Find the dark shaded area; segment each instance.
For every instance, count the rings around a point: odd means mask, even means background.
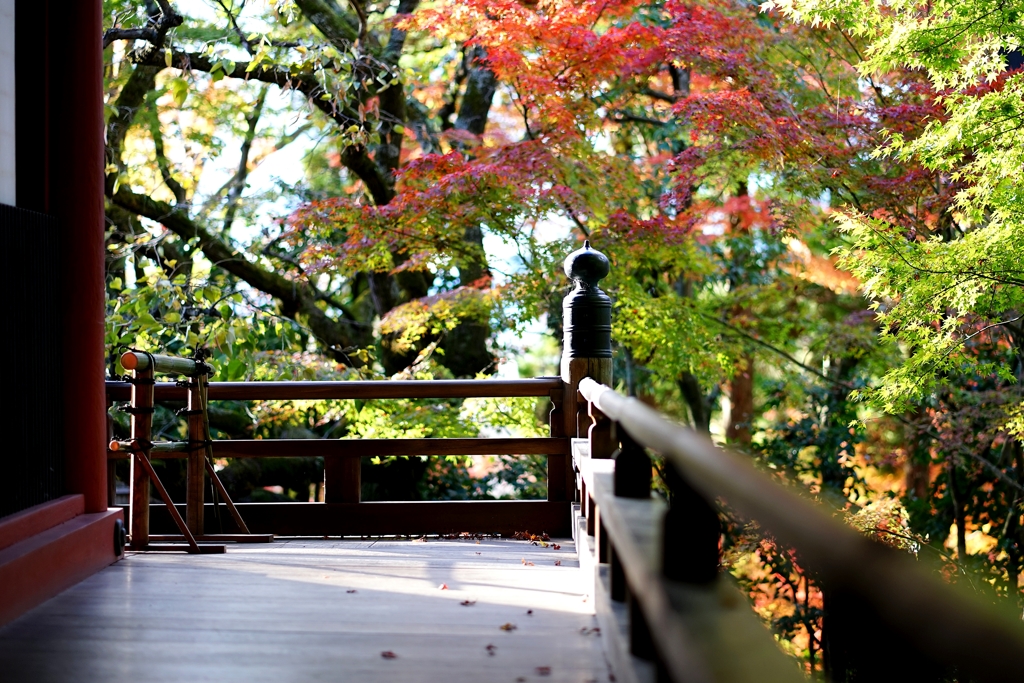
[[[62,311],[59,264],[54,258],[30,258],[31,254],[51,255],[59,252],[57,220],[53,217],[0,204],[0,285],[8,296],[0,330],[0,351],[8,361],[7,375],[15,392],[13,399],[4,408],[5,447],[1,455],[5,494],[0,499],[0,517],[55,499],[64,494],[64,434],[57,426],[62,424]],[[31,359],[46,360],[38,364]]]

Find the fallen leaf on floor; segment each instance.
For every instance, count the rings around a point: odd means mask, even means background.
[[[581,635],[587,636],[588,635],[600,635],[600,628],[594,628],[582,627],[580,630]]]
[[[488,644],[485,648],[490,656],[494,656],[497,648],[492,644]]]
[[[467,600],[469,599],[462,601],[460,604],[463,606],[470,606],[476,604],[476,600]]]
[[[550,538],[548,534],[544,533],[543,532],[541,537],[543,539],[541,540],[550,541]]]
[[[532,609],[528,609],[526,614],[532,617],[533,611]]]
[[[480,551],[476,551],[475,554],[477,555],[481,555],[481,552]]]
[[[560,550],[561,548],[562,547],[558,544],[554,544],[551,546],[553,550]]]
[[[500,626],[500,629],[504,631],[512,631],[517,629],[516,625],[510,622],[504,624]]]
[[[529,562],[524,559],[526,558],[522,558],[521,561],[523,565],[530,566],[535,566],[533,562]]]
[[[556,560],[554,563],[555,566],[561,566],[561,560]]]
[[[448,584],[443,583],[437,588],[440,590],[447,590],[449,589],[447,585]]]
[[[480,544],[480,541],[478,540],[477,539],[476,544]]]
[[[346,591],[347,593],[352,594],[357,592],[356,589],[350,589]]]
[[[537,666],[536,671],[537,675],[542,676],[549,676],[551,673],[551,667],[547,666]]]
[[[394,652],[390,651],[383,651],[381,654],[382,658],[389,659],[393,659],[397,658],[397,656]]]
[[[423,543],[427,542],[426,536],[422,536],[413,540],[412,542]]]

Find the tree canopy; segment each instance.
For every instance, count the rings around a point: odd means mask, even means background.
[[[1022,154],[1019,10],[1012,4],[778,0],[759,7],[739,0],[397,0],[153,1],[105,0],[107,77],[108,340],[112,356],[121,344],[178,352],[203,347],[212,352],[221,379],[474,377],[514,359],[523,373],[553,371],[565,283],[559,264],[585,237],[612,259],[616,383],[675,417],[749,453],[759,465],[837,506],[856,527],[886,543],[936,562],[953,579],[1022,607],[1024,500],[1021,290],[1022,213],[1015,182]],[[305,431],[321,436],[386,434],[475,435],[480,428],[537,430],[534,405],[465,404],[446,419],[431,404],[394,402],[347,407],[242,406],[217,418],[223,433]],[[735,518],[725,536],[725,560],[790,650],[812,670],[821,668],[823,595],[792,554]],[[421,495],[486,496],[496,488],[444,467],[424,464],[411,474]],[[521,495],[538,495],[530,466],[508,464],[498,477]],[[271,481],[238,470],[256,488]]]

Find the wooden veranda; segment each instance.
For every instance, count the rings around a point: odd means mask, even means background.
[[[608,271],[607,259],[587,246],[568,258],[565,270],[577,283],[565,303],[565,336],[561,377],[502,381],[296,383],[292,382],[206,383],[203,361],[131,354],[132,382],[107,384],[108,401],[131,400],[132,438],[114,441],[107,457],[132,459],[129,551],[122,560],[0,630],[0,678],[5,681],[263,680],[502,681],[797,681],[805,678],[796,662],[784,655],[720,565],[720,504],[724,503],[794,550],[823,587],[825,664],[833,681],[1017,681],[1024,670],[1024,635],[1018,618],[948,586],[909,556],[874,543],[755,468],[748,456],[729,451],[611,388],[610,302],[596,284]],[[467,397],[533,396],[551,399],[550,434],[536,439],[448,439],[211,441],[203,413],[209,400]],[[548,501],[361,502],[358,461],[366,455],[545,454],[548,460]],[[207,542],[226,540],[209,532],[204,476],[215,478],[211,458],[298,457],[316,454],[325,457],[325,503],[238,504],[234,540],[274,542],[232,545],[225,555],[196,555]],[[188,458],[188,500],[171,502],[158,484],[166,505],[150,504],[151,458]],[[155,401],[188,399],[189,440],[154,444],[148,427]],[[661,454],[669,501],[652,493],[651,450]],[[184,385],[154,382],[155,373],[189,376]],[[899,643],[895,660],[881,643]]]

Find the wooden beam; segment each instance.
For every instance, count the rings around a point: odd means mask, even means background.
[[[310,381],[250,382],[210,382],[207,394],[210,400],[327,400],[404,398],[409,399],[439,398],[542,397],[561,387],[560,378],[542,378],[507,380],[439,380],[314,382]],[[155,399],[159,401],[185,401],[188,389],[164,381],[155,386]],[[107,381],[106,388],[108,401],[127,401],[130,397],[130,383]]]
[[[509,536],[516,532],[547,533],[553,536],[570,536],[571,511],[569,502],[531,501],[427,501],[423,502],[367,502],[356,504],[293,503],[238,503],[238,507],[253,533],[281,536],[327,536],[408,535],[476,533],[494,533]],[[151,513],[154,532],[164,534],[176,533],[177,529],[163,504],[153,504]],[[212,516],[212,505],[205,516],[209,526]],[[231,532],[230,523],[225,520],[225,532]]]
[[[498,455],[559,455],[568,454],[569,441],[563,438],[455,438],[451,439],[332,439],[220,440],[215,442],[213,449],[216,457],[248,458],[253,457],[344,457],[349,458],[395,456]]]

